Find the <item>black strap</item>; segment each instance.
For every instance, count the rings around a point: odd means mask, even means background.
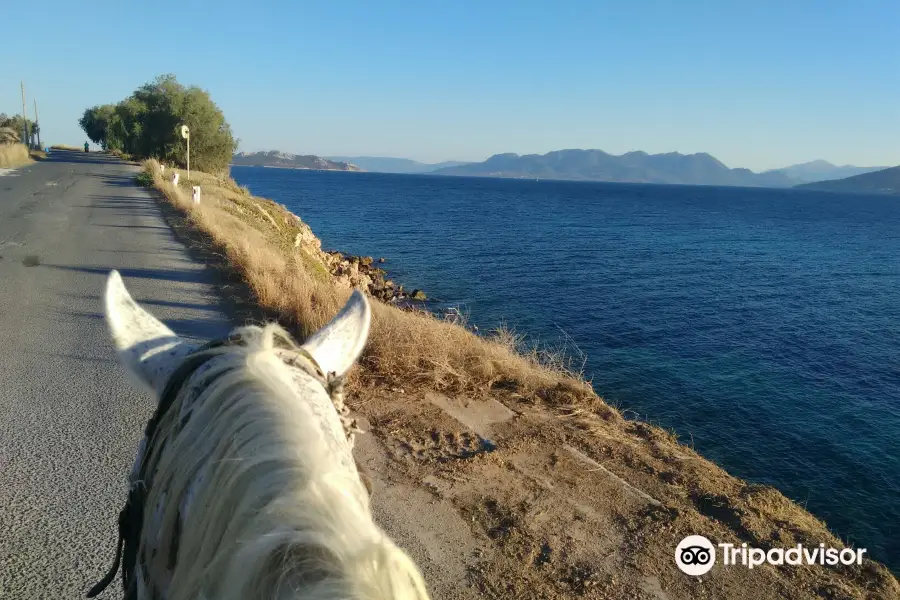
[[[87,593],[87,598],[93,598],[103,591],[111,584],[119,569],[120,559],[122,553],[124,541],[122,534],[122,523],[127,507],[120,512],[119,521],[119,534],[114,562],[112,566],[103,579],[93,586]]]
[[[157,408],[145,428],[145,439],[147,440],[137,481],[133,483],[123,508],[120,512],[118,522],[119,531],[114,563],[103,579],[96,584],[89,590],[87,597],[92,598],[103,592],[113,582],[121,564],[123,585],[126,599],[136,597],[135,569],[142,530],[146,492],[146,474],[156,432],[161,421],[175,400],[180,389],[195,370],[219,354],[210,350],[220,347],[241,344],[241,338],[236,335],[207,343],[190,355],[170,376],[161,395]]]

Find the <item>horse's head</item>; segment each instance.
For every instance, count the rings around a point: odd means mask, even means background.
[[[105,311],[106,319],[116,350],[122,363],[139,384],[150,389],[157,396],[161,393],[169,378],[186,356],[197,350],[198,346],[181,338],[159,320],[139,306],[130,295],[118,271],[112,271],[108,278],[105,296]],[[343,376],[353,365],[363,350],[368,336],[371,319],[371,310],[368,302],[361,292],[355,290],[344,307],[332,321],[305,341],[302,348],[312,356],[324,372]]]
[[[364,295],[355,290],[342,310],[325,326],[298,346],[278,326],[240,328],[223,344],[200,346],[183,339],[133,301],[117,271],[108,277],[105,298],[106,319],[119,359],[137,382],[152,392],[159,402],[138,453],[131,480],[147,491],[128,499],[142,508],[126,527],[137,531],[126,544],[123,582],[136,587],[138,597],[191,598],[305,598],[428,599],[417,567],[373,522],[366,493],[354,463],[347,437],[348,424],[340,390],[342,378],[360,356],[369,332],[372,311]]]

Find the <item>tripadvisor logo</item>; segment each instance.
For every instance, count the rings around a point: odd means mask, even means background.
[[[675,553],[676,563],[680,570],[689,575],[698,576],[705,574],[712,569],[716,559],[715,547],[707,538],[697,535],[691,535],[683,539],[678,545]]]
[[[739,546],[728,543],[721,543],[717,546],[721,552],[721,564],[725,566],[741,565],[751,569],[764,564],[777,565],[823,565],[834,566],[839,564],[846,565],[861,565],[866,549],[857,549],[847,548],[839,549],[828,547],[823,543],[816,547],[808,548],[800,544],[790,548],[772,548],[768,550],[750,547],[745,542]],[[704,575],[711,570],[716,561],[716,547],[704,536],[692,535],[683,539],[676,548],[675,553],[676,564],[682,572],[694,576]]]

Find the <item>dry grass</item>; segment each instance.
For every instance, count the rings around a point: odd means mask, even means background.
[[[51,150],[58,150],[79,151],[83,151],[83,146],[79,147],[75,146],[60,144],[50,146]]]
[[[24,144],[0,144],[0,168],[13,168],[28,164],[32,162],[28,149]]]
[[[134,156],[117,149],[112,149],[105,151],[108,154],[119,158],[127,162],[138,163]]]
[[[334,283],[318,241],[307,226],[286,208],[270,200],[255,197],[228,177],[192,171],[190,182],[182,169],[178,189],[171,182],[172,167],[161,173],[159,163],[151,160],[144,162],[147,183],[152,183],[206,235],[251,288],[255,301],[303,338],[321,327],[349,297],[350,290]],[[567,389],[567,395],[598,401],[590,386],[556,354],[530,349],[522,353],[521,339],[505,329],[487,339],[423,311],[407,311],[377,301],[373,303],[373,329],[362,361],[362,377],[399,386],[427,386],[438,390],[475,392],[489,390],[495,385],[522,395],[547,396],[547,390]],[[203,202],[195,206],[190,199],[190,185],[201,185]]]
[[[13,144],[20,143],[21,140],[20,137],[21,132],[20,132],[13,128],[9,127],[0,127],[0,144]]]
[[[45,151],[38,149],[32,149],[28,152],[30,157],[35,160],[43,160],[47,158],[47,154]]]

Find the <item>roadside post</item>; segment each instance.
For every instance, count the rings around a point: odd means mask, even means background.
[[[187,165],[187,178],[190,183],[190,134],[189,129],[187,125],[181,125],[181,136],[186,140],[187,146],[187,157],[186,161]]]

